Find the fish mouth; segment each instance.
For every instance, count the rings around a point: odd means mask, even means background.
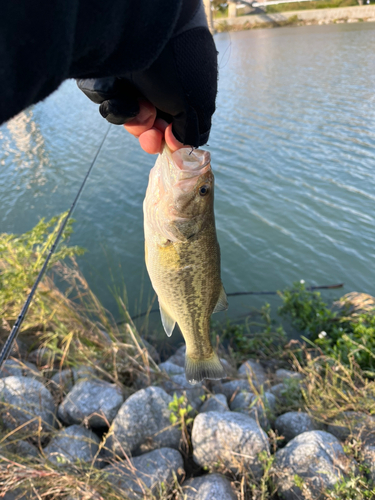
[[[210,152],[198,149],[195,150],[191,148],[182,148],[172,153],[172,158],[175,165],[184,175],[183,177],[193,177],[201,175],[210,169],[210,160],[211,162]]]

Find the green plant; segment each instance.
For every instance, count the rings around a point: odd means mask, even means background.
[[[20,235],[8,234],[4,233],[0,234],[0,314],[3,318],[8,315],[13,316],[19,312],[18,307],[26,299],[26,295],[30,290],[56,237],[62,221],[68,214],[64,213],[47,222],[43,218],[32,230]],[[77,246],[69,247],[63,242],[51,257],[48,269],[52,268],[58,262],[68,257],[72,257],[83,254],[84,250]],[[72,232],[73,220],[69,220],[62,237],[62,242],[66,240]]]
[[[216,325],[214,334],[219,330],[219,335],[223,344],[227,343],[238,356],[240,358],[251,356],[266,359],[275,359],[284,357],[284,347],[287,341],[287,337],[285,332],[281,326],[275,326],[275,321],[271,319],[271,308],[267,302],[259,312],[260,316],[260,321],[251,321],[248,318],[243,324],[234,323],[228,320],[225,326]]]
[[[192,451],[192,446],[190,436],[191,425],[194,421],[193,414],[194,411],[187,398],[184,394],[179,397],[174,392],[173,399],[168,406],[171,411],[170,417],[170,421],[172,425],[179,425],[181,430],[182,442],[182,450],[187,457]]]
[[[336,334],[337,330],[336,315],[327,305],[322,299],[320,292],[306,290],[304,282],[294,282],[291,288],[287,288],[282,292],[278,292],[283,301],[283,305],[279,309],[279,315],[288,317],[295,328],[308,336],[311,340],[315,340],[323,330],[329,335]]]
[[[342,478],[335,484],[333,488],[325,493],[324,497],[328,500],[358,500],[373,499],[375,494],[375,490],[370,481],[361,475],[352,474],[348,477]]]
[[[181,429],[181,430],[185,428],[195,420],[190,416],[190,415],[193,410],[192,406],[189,404],[187,399],[185,395],[179,397],[174,392],[173,399],[168,406],[171,411],[170,417],[170,421],[173,425],[178,423]]]
[[[284,290],[280,295],[284,303],[279,309],[279,314],[289,318],[293,326],[306,335],[307,341],[320,348],[322,352],[348,365],[355,363],[371,377],[375,377],[375,316],[372,310],[360,313],[348,314],[349,303],[336,313],[322,300],[320,293],[306,290],[305,285],[297,282],[293,284],[293,288]]]

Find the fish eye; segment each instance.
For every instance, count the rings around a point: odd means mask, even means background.
[[[204,196],[208,194],[209,190],[208,186],[204,185],[199,188],[199,194],[202,196]]]

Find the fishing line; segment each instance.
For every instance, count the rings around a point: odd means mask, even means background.
[[[247,291],[243,292],[238,292],[226,293],[227,297],[237,296],[252,295],[277,295],[278,291]],[[312,291],[322,289],[333,289],[342,288],[344,285],[344,283],[338,283],[340,284],[328,285],[314,286],[310,286],[305,288],[306,291]],[[143,312],[137,315],[132,316],[132,320],[139,319],[137,318],[143,317],[151,313],[159,312],[159,308],[149,311]],[[121,320],[115,324],[120,325],[126,323],[126,320]]]
[[[4,345],[0,354],[0,372],[2,369],[3,365],[10,353],[19,331],[37,288],[47,268],[49,262],[56,248],[63,233],[67,223],[73,212],[89,176],[110,130],[110,124],[103,138],[86,174],[74,200],[65,219],[61,223],[58,233],[54,241],[43,265],[15,323]]]

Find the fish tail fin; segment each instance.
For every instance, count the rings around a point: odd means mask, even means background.
[[[186,352],[185,365],[185,374],[186,378],[190,384],[195,384],[200,382],[204,379],[209,379],[218,380],[226,377],[227,375],[216,353],[213,353],[210,358],[194,359],[190,357]]]

